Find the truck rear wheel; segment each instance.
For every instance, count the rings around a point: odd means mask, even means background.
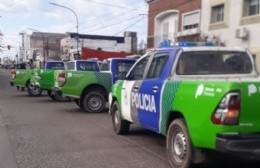
[[[85,93],[82,100],[83,100],[81,104],[83,109],[87,112],[94,113],[102,112],[105,108],[106,102],[104,95],[99,91],[90,91]]]
[[[166,147],[168,159],[170,163],[173,167],[180,168],[188,168],[192,166],[192,147],[190,139],[187,128],[183,119],[175,119],[170,125],[167,134],[167,142]]]
[[[130,123],[127,121],[122,119],[121,114],[118,103],[115,101],[112,106],[111,111],[112,116],[112,120],[114,131],[118,134],[127,134],[129,131]]]
[[[41,96],[42,92],[42,89],[38,86],[33,86],[29,83],[28,85],[27,83],[27,91],[30,96],[36,96],[34,97],[38,96]]]

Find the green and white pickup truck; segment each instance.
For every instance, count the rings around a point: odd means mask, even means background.
[[[28,88],[28,91],[31,96],[39,96],[41,95],[43,90],[46,90],[49,96],[51,97],[51,91],[54,86],[54,71],[57,70],[65,69],[66,68],[66,64],[64,61],[60,61],[50,60],[45,63],[45,69],[35,69],[34,68],[33,73],[30,77],[30,84]],[[55,99],[55,97],[52,98]]]
[[[196,45],[192,43],[179,43],[185,47],[180,46],[159,48],[146,54],[135,63],[127,75],[125,80],[120,80],[113,86],[112,91],[109,97],[110,107],[110,113],[112,117],[114,131],[118,134],[124,134],[128,133],[130,124],[135,123],[140,125],[145,128],[166,136],[166,148],[169,161],[173,167],[178,167],[185,168],[190,167],[194,164],[202,163],[206,161],[207,156],[205,151],[217,151],[226,153],[237,154],[256,159],[260,159],[260,79],[255,67],[254,60],[249,51],[241,48],[215,47],[186,47]]]
[[[77,60],[73,61],[67,62],[66,63],[62,61],[55,61],[47,62],[46,64],[46,68],[45,70],[41,70],[35,71],[35,72],[31,79],[31,85],[35,88],[41,90],[46,90],[48,95],[52,100],[63,101],[68,101],[69,99],[53,92],[53,89],[55,85],[55,83],[54,79],[56,78],[58,70],[66,69],[72,71],[93,71],[98,72],[100,71],[99,66],[97,60]]]
[[[29,95],[32,96],[40,96],[42,93],[42,89],[39,87],[36,85],[40,83],[36,82],[42,78],[37,74],[45,74],[42,76],[47,76],[46,81],[45,80],[46,85],[49,85],[51,82],[53,78],[49,77],[49,74],[53,74],[54,69],[64,69],[65,67],[65,63],[62,61],[47,61],[45,64],[45,69],[15,69],[11,71],[12,79],[10,82],[11,87],[12,86],[15,86],[23,91],[26,88]]]
[[[111,90],[113,82],[119,78],[122,77],[121,73],[126,73],[134,63],[136,59],[116,58],[112,58],[105,62],[101,69],[106,71],[95,72],[87,71],[79,71],[67,70],[57,71],[57,73],[54,91],[57,94],[67,97],[72,98],[78,106],[87,112],[102,112],[105,108],[109,93]]]
[[[30,79],[30,78],[33,73],[33,69],[13,69],[12,71],[11,69],[11,74],[12,80],[10,81],[10,85],[13,86],[17,87],[18,91],[20,88],[23,92],[24,89],[29,87]]]

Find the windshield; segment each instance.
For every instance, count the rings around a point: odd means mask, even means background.
[[[242,52],[222,51],[194,51],[190,52],[185,52],[180,55],[177,66],[176,71],[177,74],[182,75],[190,75],[223,74],[247,74],[252,72],[252,64],[250,58],[246,52]]]

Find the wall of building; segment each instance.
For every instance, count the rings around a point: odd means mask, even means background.
[[[56,60],[61,59],[61,39],[62,39],[67,36],[66,34],[58,33],[39,32],[33,32],[30,37],[30,42],[31,58],[33,58],[37,61],[41,61],[40,62],[52,59]]]
[[[131,55],[131,53],[121,52],[117,52],[105,51],[101,51],[93,49],[86,48],[82,48],[82,59],[98,58],[98,60],[103,61],[104,59],[111,58],[120,58],[125,57],[129,55]]]
[[[214,36],[219,39],[224,45],[229,46],[235,46],[244,47],[250,49],[256,56],[257,66],[260,71],[260,40],[259,36],[260,20],[259,21],[260,15],[256,16],[252,16],[246,17],[243,16],[243,10],[244,0],[227,0],[229,1],[221,0],[203,0],[202,3],[201,26],[201,30],[202,36],[208,36],[209,40],[212,40]],[[212,24],[210,20],[211,20],[212,7],[220,4],[224,4],[224,21],[219,23]],[[237,31],[243,32],[244,28],[248,32],[248,36],[244,38],[237,38]]]
[[[165,12],[170,11],[169,14],[165,14],[164,17],[169,17],[167,18],[171,20],[176,18],[177,16],[176,21],[177,25],[172,25],[176,23],[170,23],[169,28],[169,32],[170,36],[176,36],[174,37],[170,37],[177,39],[177,38],[182,36],[180,32],[182,31],[182,18],[183,14],[192,11],[199,10],[201,7],[201,0],[155,0],[153,1],[148,1],[149,3],[148,25],[148,35],[147,44],[148,48],[152,48],[159,42],[155,42],[159,40],[157,40],[158,32],[160,32],[158,25],[160,23],[156,23],[156,17],[158,18],[161,14]],[[192,31],[190,34],[193,35]]]
[[[133,54],[137,52],[137,37],[135,32],[125,32],[123,37],[104,36],[98,35],[88,35],[80,34],[79,36],[79,40],[78,47],[79,47],[78,51],[81,52],[81,48],[86,48],[99,51],[112,52],[117,52],[122,53],[120,52],[129,53],[133,53]],[[76,39],[68,35],[69,36],[61,40],[61,46],[63,58],[65,60],[69,60],[73,59],[73,54],[77,52],[77,43]]]

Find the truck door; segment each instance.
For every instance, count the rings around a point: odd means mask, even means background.
[[[128,74],[123,84],[121,94],[121,101],[123,118],[124,118],[130,121],[138,122],[138,107],[139,109],[138,100],[136,99],[136,95],[138,95],[139,89],[142,84],[144,75],[147,70],[147,62],[149,61],[150,55],[147,55],[140,59],[133,67]]]
[[[161,105],[160,107],[161,99],[161,92],[166,78],[170,75],[171,69],[173,62],[173,60],[168,60],[170,59],[169,55],[171,55],[167,52],[168,53],[156,53],[153,58],[148,70],[148,72],[144,80],[143,81],[138,94],[139,103],[138,116],[139,123],[144,127],[154,131],[159,132],[159,125],[160,117]]]

